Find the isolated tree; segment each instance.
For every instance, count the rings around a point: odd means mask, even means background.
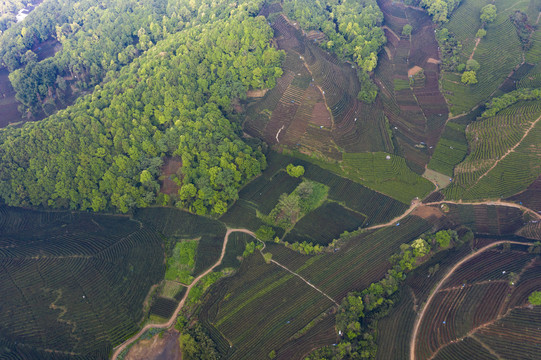
[[[407,36],[411,35],[412,31],[412,26],[410,24],[406,24],[406,26],[405,24],[402,30],[402,35]]]
[[[475,71],[465,71],[462,75],[461,79],[462,83],[469,85],[474,84],[475,84],[478,82],[477,80]]]
[[[479,70],[480,69],[480,65],[477,61],[473,59],[469,59],[466,64],[466,70],[469,71],[475,71],[475,72]]]
[[[305,170],[303,166],[299,165],[300,166],[294,166],[293,164],[289,164],[286,168],[287,173],[291,176],[297,178],[302,176],[303,175],[304,175]]]
[[[486,30],[481,28],[481,29],[478,30],[476,34],[476,37],[482,39],[485,35],[486,37]]]
[[[529,297],[528,299],[531,304],[534,305],[541,305],[541,291],[534,291]]]
[[[485,6],[481,9],[480,20],[485,23],[490,23],[494,21],[497,15],[497,10],[496,6],[492,4],[489,4]]]

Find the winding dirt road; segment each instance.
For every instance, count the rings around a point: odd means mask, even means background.
[[[505,243],[513,244],[526,245],[520,242],[507,240],[503,240],[501,241],[497,241],[491,244],[485,246],[479,249],[475,252],[465,257],[453,266],[445,275],[439,282],[428,298],[424,306],[421,311],[418,315],[414,324],[414,326],[411,340],[410,341],[410,360],[416,360],[415,353],[415,345],[417,341],[418,332],[422,321],[426,311],[430,305],[431,301],[438,292],[445,281],[463,264],[469,260],[473,258],[487,250],[495,246]]]
[[[116,347],[112,356],[112,360],[116,360],[119,354],[146,332],[152,328],[169,328],[173,326],[179,313],[186,301],[190,291],[202,278],[208,274],[222,262],[226,249],[230,234],[234,232],[243,232],[255,237],[254,233],[245,229],[227,229],[226,235],[225,235],[222,249],[220,257],[216,263],[204,272],[195,278],[187,288],[185,294],[168,322],[163,324],[148,324],[141,329],[138,333],[117,347]]]

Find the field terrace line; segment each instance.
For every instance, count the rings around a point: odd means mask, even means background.
[[[452,267],[438,283],[436,287],[432,291],[421,311],[416,318],[410,342],[410,353],[409,360],[416,360],[415,350],[415,346],[417,342],[417,338],[420,326],[426,312],[432,300],[439,291],[441,287],[450,276],[452,276],[457,269],[466,262],[495,246],[506,243],[510,244],[527,245],[527,243],[509,240],[501,240],[490,244],[483,247],[477,250],[473,253],[463,258]]]

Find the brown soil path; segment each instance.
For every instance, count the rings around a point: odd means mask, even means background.
[[[474,48],[469,58],[469,60],[472,60],[476,50],[481,40],[481,38],[477,38],[476,41]]]
[[[431,293],[421,311],[418,315],[414,324],[414,326],[411,340],[410,341],[410,360],[415,360],[415,345],[417,341],[417,337],[420,325],[427,310],[431,302],[434,297],[438,292],[445,281],[463,264],[471,259],[493,247],[504,243],[524,245],[525,244],[517,241],[505,240],[497,241],[491,244],[485,246],[479,249],[473,253],[465,257],[454,265],[445,275],[438,283],[434,290]]]
[[[128,346],[133,343],[147,331],[153,328],[169,328],[173,326],[179,313],[186,301],[190,291],[202,278],[208,274],[222,262],[225,252],[229,237],[232,232],[243,232],[255,236],[253,233],[245,229],[227,229],[226,235],[225,235],[222,249],[220,257],[216,263],[193,280],[191,284],[187,288],[185,294],[168,322],[163,324],[148,324],[141,329],[138,333],[117,347],[116,347],[111,359],[115,360],[122,351]]]
[[[501,161],[517,148],[522,142],[525,138],[535,126],[541,119],[540,115],[530,126],[526,131],[520,140],[494,163],[486,172],[482,174],[470,188],[474,186],[485,176],[492,170],[496,167],[499,162]]]
[[[472,202],[462,202],[461,200],[457,201],[445,200],[423,204],[428,206],[433,205],[438,205],[446,203],[450,204],[463,205],[488,205],[501,206],[512,207],[520,209],[533,215],[539,219],[541,219],[541,214],[537,213],[531,209],[521,205],[511,202],[499,200],[490,201]]]

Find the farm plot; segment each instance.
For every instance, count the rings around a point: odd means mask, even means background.
[[[327,253],[298,271],[301,275],[335,299],[340,299],[353,289],[362,289],[373,282],[379,281],[391,265],[381,259],[387,259],[394,253],[398,251],[400,244],[408,242],[434,226],[437,226],[415,216],[411,216],[400,221],[400,225],[383,228],[374,232],[364,233],[349,241],[337,251],[333,253]]]
[[[216,262],[220,255],[220,244],[222,244],[226,230],[224,225],[216,220],[188,213],[188,212],[173,208],[153,207],[138,210],[134,217],[162,234],[167,238],[166,247],[166,256],[171,257],[176,244],[180,241],[187,240],[199,239],[195,255],[193,270],[189,275],[194,276],[198,275],[211,265]]]
[[[508,250],[489,250],[461,265],[442,286],[428,305],[419,328],[418,339],[415,345],[417,358],[424,359],[431,358],[437,355],[441,359],[461,357],[463,353],[473,353],[481,345],[497,358],[528,358],[541,341],[538,331],[532,330],[541,324],[541,317],[537,316],[536,311],[527,307],[527,297],[519,297],[522,301],[511,303],[515,292],[524,293],[523,286],[531,292],[531,282],[523,281],[522,275],[526,274],[538,260],[538,256],[527,252],[527,246],[517,245]],[[527,322],[523,313],[527,308],[530,317]],[[486,353],[481,352],[482,357],[491,358]],[[461,343],[467,339],[467,343]]]
[[[411,37],[398,39],[394,33],[387,29],[385,33],[389,41],[387,45],[388,51],[381,58],[376,71],[376,82],[380,88],[380,95],[385,115],[388,119],[393,133],[393,142],[396,148],[395,153],[404,157],[409,167],[419,175],[423,172],[433,148],[437,143],[448,115],[447,105],[438,85],[439,71],[439,61],[438,46],[434,37],[434,25],[426,13],[410,8],[405,8],[403,17],[397,17],[392,14],[397,4],[390,6],[387,1],[382,1],[380,5],[385,17],[386,24],[396,32],[400,32],[403,25],[408,22],[412,25],[413,31]],[[415,75],[411,72],[417,68]]]
[[[487,100],[492,93],[497,90],[514,68],[522,62],[522,48],[514,26],[509,19],[510,11],[498,8],[499,12],[495,21],[487,26],[487,35],[480,42],[475,52],[474,59],[478,61],[481,66],[477,73],[478,83],[473,85],[465,85],[461,83],[459,75],[445,72],[442,81],[444,92],[453,114],[466,113],[478,104]],[[472,52],[475,39],[475,33],[479,27],[479,9],[489,2],[484,0],[466,0],[453,14],[447,26],[455,35],[457,39],[463,44],[463,63],[467,60]]]
[[[331,301],[298,278],[274,264],[265,264],[259,253],[255,253],[244,261],[236,275],[220,280],[211,290],[210,296],[206,297],[207,301],[203,306],[201,316],[205,317],[205,321],[213,327],[232,345],[232,350],[227,346],[222,350],[227,351],[229,359],[264,359],[271,350],[279,352],[282,347],[287,348],[295,335],[309,323],[334,305]],[[323,331],[328,333],[334,324],[333,320],[325,324]],[[335,340],[327,335],[327,340],[322,341],[326,346]]]
[[[143,314],[142,305],[151,285],[161,280],[164,276],[163,253],[159,236],[147,227],[126,217],[64,212],[49,213],[1,207],[0,241],[2,270],[0,274],[2,312],[0,314],[0,357],[55,359],[57,354],[69,354],[74,357],[107,358],[112,348],[138,329]]]
[[[508,198],[506,199],[517,203],[525,206],[535,211],[541,211],[541,175],[531,184],[530,184],[526,190],[518,194]]]
[[[284,240],[290,243],[307,241],[322,245],[326,245],[334,239],[336,239],[345,231],[352,231],[356,230],[362,226],[366,219],[363,215],[345,208],[335,202],[326,202],[326,203],[302,218],[289,233],[285,236]]]
[[[541,127],[540,122],[535,123],[541,114],[541,103],[537,101],[520,102],[500,112],[495,116],[471,123],[466,132],[470,149],[470,153],[463,162],[456,166],[452,185],[443,191],[447,198],[478,199],[505,197],[510,196],[524,189],[538,177],[541,172],[541,165],[538,160],[541,149],[539,145],[539,139],[541,135]]]
[[[357,176],[363,184],[375,190],[379,191],[405,203],[409,202],[416,197],[423,198],[435,187],[427,180],[410,170],[403,158],[392,154],[382,153],[353,153],[343,155],[343,167],[350,177]]]
[[[389,139],[381,106],[365,106],[356,98],[360,88],[355,69],[349,64],[340,63],[334,56],[328,54],[289,23],[281,14],[276,17],[272,25],[275,32],[275,37],[279,48],[285,51],[287,55],[283,66],[285,74],[277,81],[277,86],[269,91],[264,98],[248,105],[244,127],[248,134],[262,138],[268,143],[301,150],[306,153],[313,153],[332,159],[340,159],[341,149],[348,151],[392,151],[392,145]]]
[[[451,122],[448,122],[440,139],[436,147],[429,163],[428,168],[452,177],[454,168],[458,164],[463,161],[467,154],[468,150],[467,140],[465,134],[466,126],[449,121]]]
[[[523,214],[521,210],[516,208],[490,205],[464,205],[446,204],[449,208],[449,212],[445,215],[456,224],[460,224],[469,227],[476,233],[500,235],[512,234],[523,226]]]

